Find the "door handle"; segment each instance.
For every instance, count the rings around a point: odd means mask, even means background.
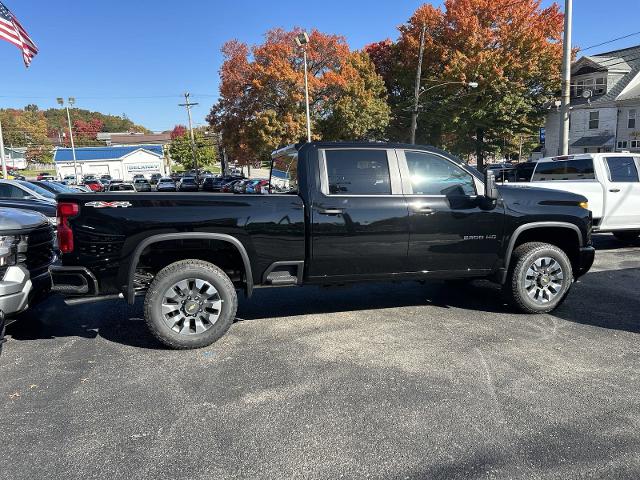
[[[435,213],[435,210],[429,206],[423,204],[415,203],[414,204],[410,204],[410,208],[412,212],[416,213],[425,214],[427,215]]]
[[[343,213],[345,209],[337,208],[325,208],[319,207],[315,209],[321,214],[328,215],[338,215]]]
[[[620,192],[620,189],[615,188],[613,189],[609,189],[609,192],[613,192],[614,193]]]

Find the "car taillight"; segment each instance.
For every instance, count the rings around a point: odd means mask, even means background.
[[[58,246],[62,254],[63,253],[71,253],[74,249],[74,243],[73,232],[68,223],[68,219],[78,214],[80,209],[76,203],[66,202],[59,202],[57,208],[57,230]]]

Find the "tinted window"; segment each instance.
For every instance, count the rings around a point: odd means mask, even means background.
[[[410,175],[413,194],[432,195],[476,195],[475,186],[472,176],[454,163],[440,156],[423,152],[406,151],[405,154]]]
[[[26,181],[19,181],[17,182],[24,186],[30,190],[34,192],[36,192],[42,196],[47,197],[45,198],[56,199],[55,194],[39,186]]]
[[[271,187],[269,193],[278,193],[297,194],[299,181],[298,176],[298,158],[297,151],[288,149],[280,152],[272,158],[272,164],[270,182]],[[238,177],[229,177],[231,181],[239,178]]]
[[[25,198],[30,195],[26,192],[12,185],[8,184],[3,184],[3,182],[0,186],[0,198],[4,198],[21,199]]]
[[[329,150],[325,151],[329,188],[329,194],[374,195],[391,194],[391,186],[387,154],[386,150],[377,150],[351,149],[349,150]]]
[[[516,165],[516,166],[513,170],[509,172],[508,177],[509,181],[516,182],[527,182],[531,181],[532,174],[536,166],[536,162],[527,162]]]
[[[637,168],[633,157],[608,157],[606,160],[609,172],[609,179],[613,182],[638,182],[639,180]]]
[[[591,180],[595,178],[593,163],[592,159],[578,159],[580,160],[556,161],[538,163],[535,172],[531,181],[564,180]]]

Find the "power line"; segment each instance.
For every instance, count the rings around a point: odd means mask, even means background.
[[[586,47],[582,49],[580,49],[580,51],[584,51],[615,42],[619,40],[625,39],[636,35],[640,34],[640,31],[636,32],[635,32],[619,37],[603,42]]]

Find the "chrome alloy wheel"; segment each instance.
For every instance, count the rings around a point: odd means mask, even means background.
[[[551,257],[542,257],[537,259],[530,265],[525,274],[525,289],[529,297],[535,302],[539,304],[546,304],[552,301],[560,294],[563,289],[564,275],[561,265]]]
[[[174,331],[183,335],[189,335],[200,334],[206,331],[214,325],[220,316],[223,302],[216,288],[208,281],[196,278],[192,278],[178,281],[164,292],[162,303],[162,313],[165,324]]]

